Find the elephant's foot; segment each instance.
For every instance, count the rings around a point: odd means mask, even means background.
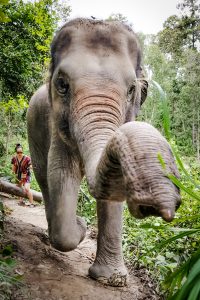
[[[78,217],[76,218],[77,224],[77,226],[72,228],[66,228],[63,230],[57,230],[57,232],[50,230],[50,235],[49,233],[50,241],[51,245],[56,249],[63,252],[74,250],[78,245],[84,238],[86,234],[86,229],[87,229],[85,221],[82,218]]]
[[[128,279],[128,275],[127,270],[124,264],[122,263],[119,265],[117,265],[101,264],[95,261],[93,265],[90,267],[89,271],[89,275],[93,278],[104,284],[117,287],[122,287],[126,285],[127,285]]]

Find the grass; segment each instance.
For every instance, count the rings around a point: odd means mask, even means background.
[[[0,247],[0,299],[3,300],[7,300],[11,299],[12,291],[13,286],[19,286],[20,284],[21,277],[19,274],[15,274],[14,269],[16,265],[16,261],[12,258],[13,250],[13,248],[11,244],[6,244],[8,245],[3,246],[3,236],[4,216],[5,216],[3,204],[4,203],[0,202],[0,242],[1,240]]]

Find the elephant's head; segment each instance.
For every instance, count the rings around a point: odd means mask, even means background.
[[[130,175],[136,172],[141,188],[145,192],[145,179],[139,175],[140,165],[139,160],[136,170],[134,164],[128,164],[136,156],[144,152],[151,157],[156,150],[156,137],[152,147],[151,140],[143,140],[143,133],[148,136],[148,132],[152,132],[149,127],[144,130],[143,126],[134,127],[130,121],[136,118],[141,105],[146,99],[148,83],[144,80],[141,65],[141,53],[137,37],[129,27],[118,22],[106,22],[94,20],[76,19],[67,23],[57,34],[52,43],[51,52],[52,57],[50,83],[50,96],[54,121],[54,126],[65,143],[70,144],[70,148],[79,153],[82,161],[91,192],[98,200],[107,200],[122,201],[128,197],[128,203],[131,211],[136,217],[140,217],[151,214],[160,214],[165,220],[171,220],[179,197],[175,187],[167,178],[159,185],[153,184],[153,188],[160,197],[156,198],[153,205],[153,210],[151,205],[152,195],[142,199],[137,192],[135,181],[136,177]],[[153,180],[156,170],[153,166],[156,160],[155,156],[151,164],[143,159],[141,168],[152,168],[152,172],[148,172],[149,186]],[[161,197],[167,194],[167,189],[170,185],[170,193],[175,195],[169,199],[169,203]],[[132,135],[135,129],[137,133],[137,138],[140,148],[137,143],[130,147],[135,139]],[[168,155],[167,162],[175,167],[172,156]],[[128,176],[125,172],[131,165],[133,169]],[[127,127],[125,132],[122,125],[128,122]],[[136,208],[136,201],[138,208],[141,202],[141,209]],[[132,197],[128,194],[132,190]],[[164,138],[160,144],[165,143]],[[166,210],[171,212],[166,214]]]
[[[92,20],[77,19],[67,23],[57,34],[53,41],[51,48],[52,61],[51,64],[51,72],[50,97],[52,100],[52,105],[60,135],[69,142],[75,139],[80,148],[83,143],[83,149],[90,139],[90,134],[95,130],[100,144],[102,145],[102,137],[107,140],[118,127],[126,122],[130,121],[137,115],[141,105],[144,101],[147,95],[147,81],[144,80],[141,65],[141,53],[138,41],[133,31],[128,27],[117,22],[107,22]],[[98,152],[99,152],[99,145],[94,145]]]

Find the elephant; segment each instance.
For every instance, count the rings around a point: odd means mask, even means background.
[[[137,36],[130,27],[120,22],[96,20],[78,18],[68,21],[56,34],[51,45],[51,59],[48,82],[39,88],[31,98],[27,114],[27,121],[28,139],[34,174],[43,194],[50,242],[52,246],[61,251],[72,251],[84,239],[86,232],[86,225],[83,219],[76,215],[77,200],[81,180],[85,174],[88,184],[90,193],[95,197],[97,204],[98,230],[96,259],[89,269],[89,276],[111,286],[123,286],[127,284],[128,274],[123,259],[121,235],[122,229],[122,221],[123,201],[126,200],[131,214],[137,218],[141,218],[151,215],[161,216],[165,221],[171,221],[180,202],[179,189],[165,176],[168,171],[178,177],[178,171],[169,145],[159,132],[149,124],[135,120],[141,107],[147,96],[148,83],[145,79],[141,65],[141,51]],[[162,169],[157,157],[159,152],[166,163],[166,171]]]

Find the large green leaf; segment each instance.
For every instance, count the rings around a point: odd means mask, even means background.
[[[190,271],[196,263],[199,265],[200,249],[193,254],[191,256],[186,262],[182,264],[172,273],[167,275],[165,280],[164,283],[165,285],[170,291],[168,300],[177,300],[177,296],[180,292],[182,290],[181,285],[184,279],[189,278],[190,274],[189,275]],[[173,292],[177,289],[176,288],[180,289],[175,293]]]
[[[190,183],[191,182],[196,188],[200,189],[199,183],[198,185],[189,174],[184,166],[183,162],[181,161],[180,157],[175,149],[175,148],[172,144],[171,146],[172,150],[177,162],[180,168],[186,176]]]
[[[158,82],[157,82],[153,80],[152,79],[152,83],[155,85],[159,92],[161,101],[162,101],[163,117],[163,126],[165,133],[167,139],[170,140],[171,136],[170,131],[170,117],[167,103],[166,94]]]
[[[170,300],[199,300],[200,284],[200,258],[199,258],[192,268],[188,276],[186,281],[181,288],[175,295],[170,298]]]
[[[200,228],[196,229],[187,230],[168,239],[162,242],[156,246],[158,248],[162,248],[168,244],[169,244],[174,241],[184,237],[187,236],[194,234],[198,232],[200,232]]]
[[[169,174],[167,175],[170,180],[178,187],[182,190],[186,192],[187,194],[191,196],[195,199],[199,201],[200,201],[200,196],[198,196],[198,194],[194,192],[189,188],[184,186],[173,174]]]

